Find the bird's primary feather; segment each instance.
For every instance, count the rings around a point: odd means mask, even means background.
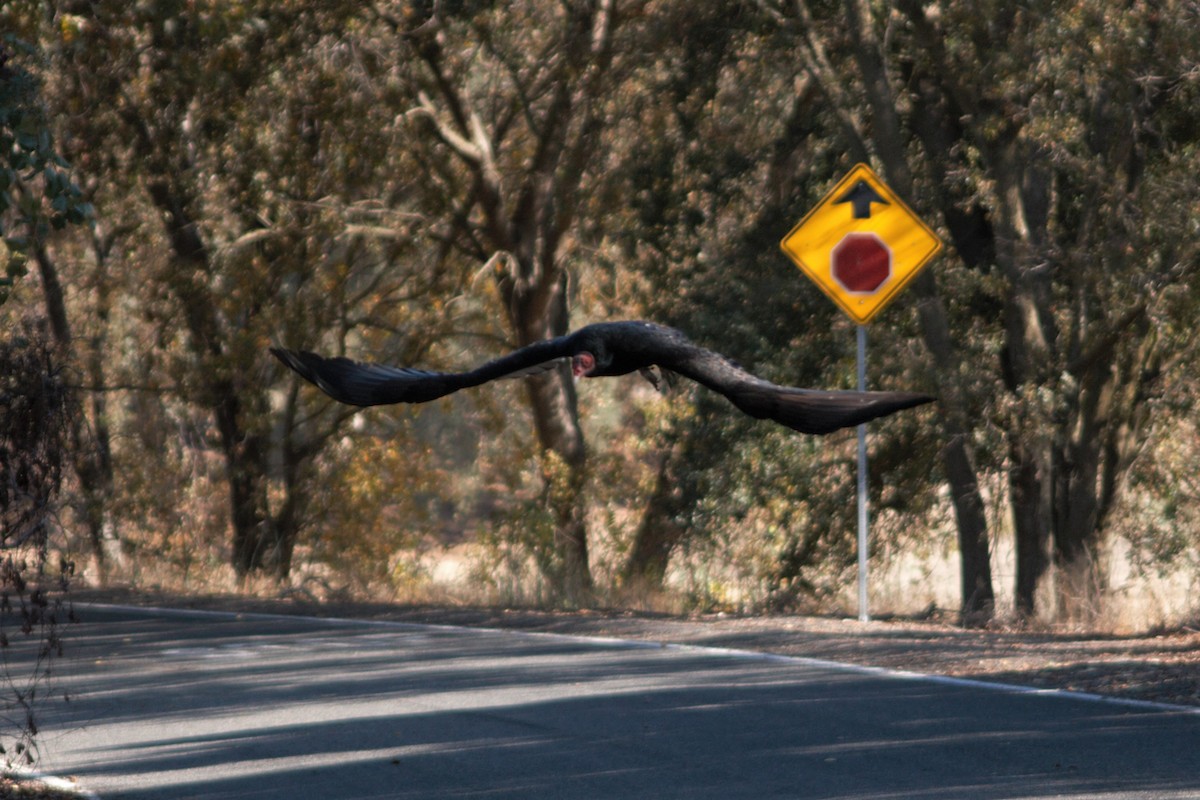
[[[621,322],[595,323],[567,335],[529,345],[464,373],[449,373],[358,362],[343,357],[327,358],[308,352],[273,348],[271,352],[293,370],[338,401],[357,406],[426,402],[459,390],[495,380],[529,375],[551,369],[563,360],[584,353],[592,354],[595,364],[588,377],[621,375],[657,367],[662,371],[682,375],[726,396],[737,408],[755,418],[770,419],[802,433],[824,434],[932,401],[932,396],[903,392],[823,391],[780,386],[755,376],[719,354],[694,344],[680,331],[650,322]]]
[[[310,352],[271,348],[271,352],[286,365],[337,401],[351,405],[362,406],[427,402],[457,391],[493,380],[527,376],[552,369],[570,354],[562,351],[561,338],[537,343],[463,373],[448,373],[354,361],[343,357],[328,358]]]

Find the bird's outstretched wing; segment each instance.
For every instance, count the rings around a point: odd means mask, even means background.
[[[903,392],[824,391],[781,386],[753,375],[720,354],[694,344],[672,329],[658,328],[647,332],[648,336],[657,338],[655,361],[659,366],[687,377],[723,395],[744,413],[759,419],[770,419],[799,432],[810,434],[824,434],[849,427],[905,409],[932,402],[935,398],[922,394]]]
[[[792,429],[806,434],[824,434],[856,425],[906,409],[932,402],[936,399],[923,394],[885,391],[866,392],[852,391],[821,391],[777,386],[764,381],[761,385],[742,388],[725,394],[740,409],[753,417],[771,419]]]
[[[488,362],[470,371],[458,373],[439,372],[355,361],[344,357],[324,357],[310,352],[271,347],[271,353],[286,365],[339,402],[359,406],[428,402],[456,391],[493,380],[526,376],[546,371],[553,368],[570,355],[565,336],[533,344]]]

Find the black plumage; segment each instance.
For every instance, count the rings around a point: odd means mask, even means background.
[[[805,434],[824,434],[932,401],[928,395],[900,392],[823,391],[781,386],[754,376],[717,353],[694,344],[678,330],[648,322],[626,321],[591,324],[567,335],[531,344],[466,372],[450,373],[358,362],[343,357],[327,358],[308,352],[271,348],[277,358],[339,402],[359,406],[425,402],[497,379],[521,377],[550,369],[569,360],[576,377],[617,376],[639,371],[647,374],[652,367],[685,376],[726,397],[739,409],[752,417],[772,420]]]

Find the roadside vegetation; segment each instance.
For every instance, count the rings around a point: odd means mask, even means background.
[[[354,411],[299,383],[266,354],[272,344],[400,364],[456,369],[595,320],[642,317],[673,325],[778,383],[850,389],[854,381],[854,327],[779,251],[778,240],[855,162],[869,162],[947,242],[946,252],[871,326],[870,385],[936,393],[939,406],[873,424],[870,439],[876,610],[909,614],[937,608],[965,626],[1008,621],[1142,627],[1195,620],[1200,579],[1195,427],[1200,197],[1200,8],[1193,1],[1019,5],[995,2],[476,2],[15,0],[0,7],[6,59],[0,145],[31,158],[0,175],[6,297],[0,332],[16,342],[19,319],[40,318],[64,395],[62,495],[49,519],[47,554],[78,567],[77,581],[211,591],[444,602],[751,612],[848,610],[854,563],[854,436],[806,437],[734,414],[721,399],[686,385],[662,396],[635,378],[574,383],[558,371],[416,407]],[[11,93],[18,72],[37,81],[36,99]]]

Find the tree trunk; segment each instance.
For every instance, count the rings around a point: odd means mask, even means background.
[[[682,448],[677,444],[663,452],[655,480],[654,488],[646,506],[628,557],[622,571],[622,582],[625,588],[633,592],[655,592],[662,589],[671,553],[686,532],[674,519],[680,510],[681,498],[676,471],[680,465]]]
[[[520,346],[567,333],[569,326],[562,242],[572,227],[585,186],[584,177],[606,122],[602,101],[610,90],[606,81],[612,58],[612,36],[619,19],[612,4],[569,4],[563,8],[561,56],[532,62],[527,70],[503,65],[517,94],[501,101],[499,95],[478,103],[467,89],[470,74],[445,55],[442,34],[434,27],[412,37],[416,56],[426,64],[441,105],[436,104],[423,86],[417,94],[423,116],[455,160],[472,175],[470,198],[451,223],[465,241],[464,251],[481,260],[502,257],[496,276],[510,326]],[[554,522],[555,560],[547,576],[555,593],[572,603],[584,602],[591,593],[583,494],[587,458],[572,376],[564,368],[526,379],[527,389],[541,452],[547,504]],[[494,111],[511,105],[525,112],[511,117]],[[405,26],[385,18],[399,34]],[[492,43],[501,52],[500,35]]]
[[[285,577],[288,571],[281,558],[283,545],[276,536],[270,517],[265,513],[266,499],[264,452],[259,437],[247,435],[239,424],[240,402],[230,388],[214,410],[225,466],[233,531],[231,563],[240,582],[254,572],[268,572],[279,578]]]
[[[939,420],[943,433],[942,462],[956,516],[960,563],[960,622],[972,628],[986,625],[994,614],[995,598],[991,575],[990,548],[985,509],[972,456],[969,450],[970,429],[964,403],[958,357],[953,346],[945,313],[932,274],[926,271],[915,280],[913,290],[919,294],[918,309],[925,343],[939,368],[936,372],[940,409]]]
[[[1049,564],[1050,529],[1048,525],[1049,513],[1039,473],[1049,470],[1044,458],[1040,461],[1020,435],[1009,434],[1009,496],[1013,514],[1016,558],[1015,593],[1015,612],[1020,618],[1029,619],[1035,614],[1037,592]]]
[[[103,393],[103,358],[97,342],[85,363],[87,375],[94,387],[91,426],[79,388],[70,388],[66,400],[72,465],[79,482],[79,514],[86,528],[99,583],[104,584],[110,562],[121,563],[122,555],[119,541],[109,517],[109,503],[113,493],[114,480],[106,405]],[[64,292],[55,263],[41,238],[34,235],[32,251],[39,270],[45,304],[53,335],[63,363],[75,364],[78,355],[67,312]],[[98,294],[100,324],[107,322],[107,296],[102,279]],[[107,255],[97,247],[97,258],[102,266]]]
[[[240,582],[254,572],[265,571],[282,580],[289,574],[292,543],[282,540],[269,511],[266,487],[267,478],[266,445],[262,437],[247,430],[243,419],[245,391],[232,376],[236,365],[229,364],[220,324],[216,314],[216,301],[203,280],[212,273],[210,254],[187,210],[188,203],[164,177],[149,184],[150,195],[162,213],[178,266],[168,283],[183,312],[198,370],[202,373],[203,388],[199,402],[210,410],[216,424],[228,487],[232,542],[231,563]]]
[[[1099,557],[1098,533],[1101,528],[1101,472],[1103,468],[1104,442],[1103,434],[1113,410],[1116,370],[1103,368],[1115,360],[1115,355],[1109,347],[1077,366],[1074,383],[1076,390],[1066,398],[1067,416],[1072,422],[1066,435],[1055,476],[1054,559],[1058,581],[1059,607],[1072,622],[1094,622],[1101,610],[1102,590],[1105,580]]]
[[[1009,495],[1013,510],[1017,573],[1015,578],[1016,614],[1025,618],[1035,614],[1037,591],[1046,574],[1047,554],[1054,528],[1055,476],[1058,465],[1053,442],[1055,421],[1043,405],[1041,391],[1051,379],[1059,350],[1058,331],[1050,306],[1049,270],[1037,267],[1046,231],[1048,183],[1039,160],[1039,152],[1020,141],[1015,130],[1000,134],[989,153],[997,178],[995,192],[996,259],[1007,281],[1003,314],[1004,337],[1000,363],[1004,382],[1016,403],[1015,416],[1006,430],[1009,447]]]
[[[542,468],[545,498],[554,521],[555,550],[558,561],[545,577],[551,581],[553,593],[573,604],[584,604],[590,596],[592,585],[588,552],[583,489],[586,477],[586,445],[580,424],[574,380],[568,367],[563,367],[527,378],[526,384],[538,440],[543,453]],[[513,295],[513,324],[517,332],[519,345],[523,346],[569,332],[565,293],[562,287],[563,279],[549,300],[550,314],[539,313],[535,304],[518,295]]]

